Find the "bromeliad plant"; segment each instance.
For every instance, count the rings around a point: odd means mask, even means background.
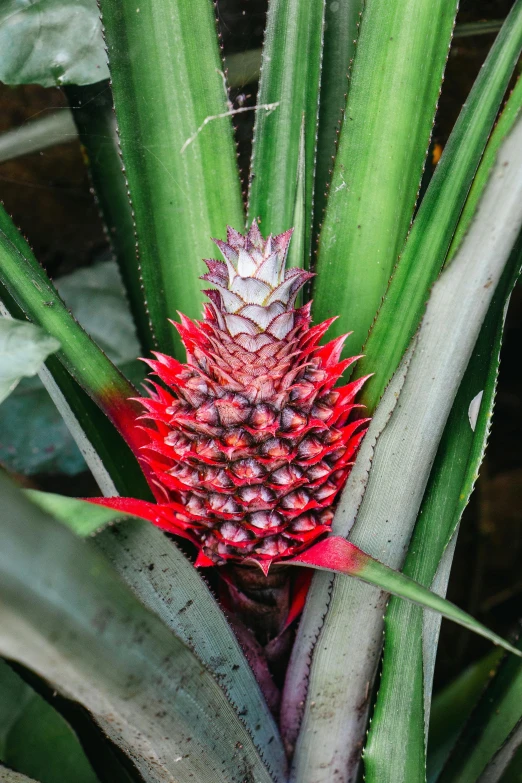
[[[494,781],[517,770],[522,718],[519,651],[443,599],[460,519],[476,478],[488,436],[506,301],[519,272],[522,216],[522,80],[518,80],[492,130],[522,49],[522,0],[516,0],[475,83],[421,202],[414,211],[456,12],[456,0],[270,1],[258,94],[247,215],[243,213],[231,118],[249,108],[230,103],[209,0],[100,0],[118,130],[115,137],[107,84],[84,87],[104,76],[97,35],[98,10],[86,0],[68,15],[66,2],[10,3],[0,11],[0,74],[5,81],[56,82],[66,87],[123,278],[144,354],[154,374],[142,396],[76,322],[4,210],[0,212],[0,278],[6,315],[34,322],[31,326],[4,318],[0,331],[5,358],[0,390],[3,395],[46,358],[42,379],[79,445],[104,497],[85,501],[4,487],[0,557],[0,652],[11,665],[0,668],[0,691],[8,707],[0,732],[2,780],[64,780],[64,760],[46,753],[45,725],[56,727],[75,781],[278,781],[344,783],[355,780],[362,761],[368,781],[425,781],[428,746],[431,781]],[[427,734],[440,613],[482,634],[512,652],[468,724],[484,736],[479,749],[467,728],[433,744]],[[42,745],[30,764],[15,729],[21,713]],[[20,60],[20,44],[37,29],[43,44]],[[201,294],[202,259],[210,257],[213,236],[224,260],[208,260]],[[204,572],[217,590],[217,601],[200,576]],[[365,354],[342,359],[348,331],[350,352]]]

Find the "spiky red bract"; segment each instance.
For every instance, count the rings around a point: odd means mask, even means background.
[[[296,555],[330,530],[334,506],[349,473],[369,420],[352,418],[354,398],[366,379],[359,379],[341,388],[334,387],[344,371],[357,357],[339,362],[345,337],[318,345],[332,320],[310,327],[310,304],[295,308],[297,293],[311,275],[303,270],[283,268],[292,231],[263,240],[255,223],[245,237],[228,228],[227,243],[216,241],[226,261],[207,260],[209,272],[203,277],[216,287],[209,291],[202,322],[193,322],[180,313],[180,323],[176,325],[188,355],[186,365],[158,352],[153,360],[146,360],[160,382],[152,382],[148,397],[138,399],[145,411],[141,417],[148,442],[141,451],[155,482],[158,504],[145,515],[155,524],[191,539],[200,549],[198,564],[255,561],[266,569],[271,562]]]

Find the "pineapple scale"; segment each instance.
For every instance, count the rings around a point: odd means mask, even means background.
[[[144,428],[150,438],[143,457],[153,472],[157,486],[171,508],[177,525],[214,564],[224,564],[227,560],[269,562],[297,554],[330,530],[335,504],[347,478],[369,419],[352,419],[353,399],[365,381],[364,377],[338,389],[335,385],[346,368],[359,357],[339,361],[345,337],[336,339],[324,346],[318,345],[332,320],[311,327],[310,304],[295,308],[297,293],[312,275],[298,268],[284,269],[292,230],[264,240],[255,221],[245,236],[228,227],[227,242],[215,241],[225,261],[207,260],[208,273],[201,278],[212,284],[202,322],[193,322],[182,315],[177,328],[187,352],[186,364],[160,353],[147,362],[162,384],[151,381],[150,397],[142,398]]]

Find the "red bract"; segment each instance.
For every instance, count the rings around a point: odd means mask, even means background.
[[[213,284],[202,322],[193,322],[181,315],[181,323],[176,325],[187,352],[186,365],[157,352],[155,360],[146,360],[161,383],[153,382],[149,397],[138,399],[145,411],[141,418],[149,441],[142,449],[143,458],[152,475],[159,504],[140,503],[140,513],[159,526],[189,538],[200,548],[199,565],[222,564],[226,561],[257,562],[266,570],[271,562],[296,555],[330,530],[335,503],[350,471],[369,419],[352,419],[353,399],[365,381],[364,377],[338,389],[336,385],[344,370],[359,357],[339,361],[345,336],[320,347],[319,343],[333,319],[311,327],[310,304],[295,307],[296,297],[311,273],[295,268],[285,271],[285,261],[292,231],[263,240],[255,221],[245,237],[229,227],[226,242],[215,241],[226,261],[207,260],[209,272],[202,278]],[[132,510],[129,500],[113,499],[110,504]]]

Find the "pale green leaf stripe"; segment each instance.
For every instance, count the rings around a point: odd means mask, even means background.
[[[187,646],[133,596],[101,554],[34,506],[2,476],[0,575],[2,602],[0,610],[0,653],[35,671],[57,689],[86,706],[107,736],[117,744],[135,765],[147,783],[176,779],[180,783],[197,780],[203,783],[238,783],[249,776],[258,783],[271,783],[271,778],[250,736],[213,676],[202,666]]]
[[[184,359],[184,352],[173,327],[168,322],[180,310],[192,318],[200,318],[204,284],[197,277],[207,270],[201,259],[217,254],[210,237],[223,238],[227,223],[241,230],[244,221],[234,142],[215,25],[214,10],[210,0],[147,0],[137,3],[132,0],[100,0],[121,147],[134,215],[144,293],[153,329],[160,349]]]
[[[304,233],[302,243],[304,254],[298,266],[308,266],[311,238],[312,208],[319,101],[319,92],[325,0],[271,0],[269,6],[258,96],[252,158],[248,213],[249,219],[260,218],[261,231],[265,234],[283,232],[292,226],[298,188],[301,129],[304,121],[305,154],[304,159]]]
[[[517,0],[511,11],[488,56],[461,112],[414,221],[389,287],[364,349],[365,356],[358,365],[357,372],[363,375],[373,371],[373,376],[363,389],[361,400],[371,411],[375,408],[421,319],[430,288],[441,269],[497,113],[522,48],[522,0]]]
[[[332,337],[353,331],[347,347],[352,355],[357,353],[365,340],[406,237],[412,216],[430,136],[457,5],[456,0],[367,0],[364,8],[336,161],[320,238],[313,312],[315,322],[334,316],[340,316],[331,329]]]
[[[396,407],[376,443],[365,493],[354,520],[342,512],[344,504],[351,505],[351,492],[358,492],[349,478],[333,522],[333,533],[348,535],[353,544],[393,568],[401,568],[442,432],[495,289],[522,223],[522,125],[519,121],[503,145],[472,226],[454,261],[433,288],[426,313]],[[296,749],[292,779],[301,783],[326,783],[330,768],[346,770],[346,779],[355,774],[357,761],[349,751],[363,741],[372,682],[381,650],[385,598],[371,587],[354,580],[341,580],[336,576],[322,625],[310,628],[306,608],[298,631],[318,639],[313,651],[304,715]]]
[[[359,33],[359,24],[364,4],[363,0],[344,0],[340,2],[329,0],[326,4],[323,55],[321,79],[315,193],[314,204],[314,239],[317,239],[324,214],[328,187],[331,179],[343,109],[346,104],[346,97],[349,87],[349,74],[356,49],[356,43]]]
[[[188,645],[219,681],[239,713],[258,747],[263,748],[267,764],[281,776],[287,763],[277,728],[241,649],[230,626],[199,573],[192,564],[168,538],[151,524],[123,513],[84,501],[28,489],[26,493],[32,501],[81,536],[96,535],[94,542],[141,601],[152,611]]]

